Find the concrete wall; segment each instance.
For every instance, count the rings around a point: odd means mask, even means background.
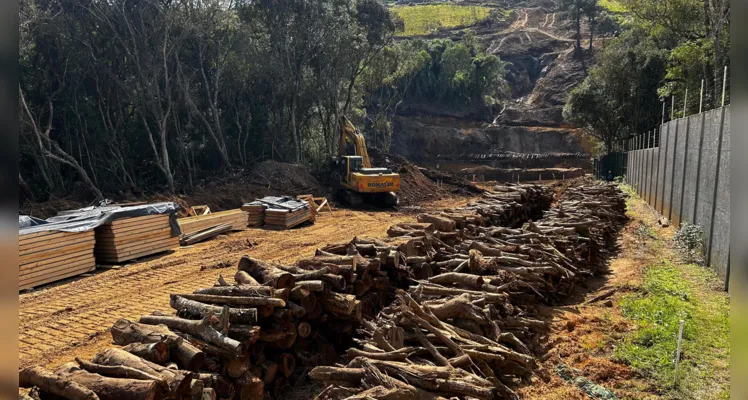
[[[667,122],[657,130],[659,147],[651,147],[652,140],[646,141],[647,134],[630,140],[629,147],[636,150],[628,151],[626,180],[641,197],[676,226],[686,222],[701,225],[705,236],[705,247],[703,251],[706,261],[724,280],[726,287],[729,280],[730,199],[729,191],[730,172],[730,106]]]

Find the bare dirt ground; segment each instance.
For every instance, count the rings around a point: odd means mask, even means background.
[[[614,392],[619,398],[632,399],[658,399],[653,386],[643,377],[633,372],[628,366],[612,361],[612,344],[636,328],[624,318],[618,305],[621,298],[641,286],[643,282],[644,267],[659,257],[655,248],[641,238],[637,231],[643,222],[654,229],[663,237],[673,237],[674,227],[663,228],[657,224],[658,214],[642,200],[629,201],[627,214],[631,219],[622,230],[619,239],[619,254],[610,262],[608,275],[599,277],[588,282],[588,287],[580,289],[578,294],[569,299],[567,305],[546,310],[552,323],[552,327],[546,342],[547,353],[542,366],[550,372],[551,381],[545,382],[538,379],[534,384],[520,389],[520,396],[527,399],[570,400],[582,400],[591,398],[576,386],[560,378],[554,371],[555,366],[561,363],[580,370],[587,379]],[[617,291],[607,300],[586,304],[590,300],[613,289]]]
[[[383,237],[390,224],[414,219],[413,213],[340,210],[320,215],[315,225],[284,231],[253,229],[222,236],[210,241],[178,249],[172,253],[20,296],[20,366],[40,365],[54,367],[75,357],[89,358],[110,344],[109,328],[119,318],[135,319],[156,310],[168,310],[170,293],[185,292],[211,285],[221,273],[229,279],[241,254],[248,254],[261,259],[290,263],[301,257],[312,254],[314,249],[329,243],[347,241],[356,236]],[[541,362],[548,374],[540,374],[517,391],[522,399],[584,400],[590,398],[583,390],[559,377],[554,370],[557,365],[564,364],[581,371],[581,375],[598,385],[610,390],[620,399],[660,399],[664,395],[652,380],[635,372],[627,365],[614,361],[613,352],[616,343],[636,330],[636,325],[623,316],[620,306],[623,297],[643,290],[645,267],[663,256],[663,248],[654,244],[641,232],[652,229],[659,238],[670,239],[675,231],[673,227],[663,228],[658,225],[656,212],[639,199],[631,199],[628,212],[631,219],[620,233],[618,255],[610,261],[609,274],[590,280],[562,305],[538,308],[552,326],[542,343]],[[426,203],[422,210],[432,210],[463,205],[468,199],[461,197]],[[616,291],[603,301],[587,302],[611,290]],[[309,395],[293,398],[309,398],[320,388],[307,383]],[[482,182],[479,186],[489,189],[494,182]],[[559,182],[556,190],[565,184]]]
[[[20,295],[19,355],[21,368],[36,365],[54,367],[77,356],[89,358],[110,344],[109,329],[118,318],[136,319],[155,310],[169,310],[169,293],[188,293],[198,288],[212,285],[221,273],[230,278],[240,257],[244,254],[270,261],[292,262],[303,256],[312,256],[315,249],[329,243],[348,241],[355,236],[383,237],[388,227],[394,223],[413,220],[414,214],[382,211],[373,212],[336,209],[333,213],[323,212],[318,218],[316,224],[286,231],[251,229],[222,236],[206,242],[177,249],[170,254],[158,256],[114,270],[110,270],[70,282]],[[467,199],[463,197],[436,201],[422,205],[424,210],[439,209],[464,205]]]

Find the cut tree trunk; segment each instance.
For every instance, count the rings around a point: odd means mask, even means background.
[[[164,342],[172,349],[177,348],[184,340],[172,332],[165,326],[160,326],[146,325],[132,322],[126,319],[118,319],[110,330],[113,338],[113,342],[118,345],[126,345],[132,343],[153,343]]]
[[[254,286],[243,284],[245,285],[229,286],[215,286],[215,287],[199,289],[194,292],[196,294],[216,295],[227,296],[246,296],[250,297],[267,296],[274,296],[274,288],[267,286]]]
[[[36,386],[44,392],[53,394],[69,400],[99,400],[97,394],[84,385],[75,382],[75,380],[67,378],[47,370],[39,366],[35,366],[22,369],[19,372],[19,387],[29,388]]]
[[[241,270],[236,272],[235,277],[234,277],[237,284],[242,284],[250,286],[261,286],[259,283],[246,272]]]
[[[190,315],[204,318],[213,315],[220,315],[223,311],[223,307],[214,306],[187,299],[175,294],[170,294],[170,303],[171,307],[178,311],[183,311]],[[241,309],[231,308],[229,311],[229,321],[232,323],[249,324],[253,324],[257,322],[257,309]]]
[[[253,258],[248,256],[243,256],[240,261],[238,267],[239,270],[246,272],[253,278],[262,284],[268,284],[276,288],[294,288],[295,279],[292,274],[282,270],[262,261]]]
[[[153,343],[132,343],[123,347],[123,350],[127,351],[142,358],[157,364],[163,364],[167,362],[170,354],[168,346],[165,342],[157,342]]]
[[[108,348],[101,352],[96,354],[92,360],[93,363],[109,366],[122,366],[132,368],[160,378],[164,381],[169,389],[169,394],[173,396],[180,396],[189,392],[189,388],[193,373],[182,370],[173,370],[150,362],[118,348]]]
[[[202,320],[191,320],[170,316],[151,316],[142,316],[139,322],[147,324],[161,324],[169,327],[198,337],[210,343],[230,351],[234,352],[238,355],[242,354],[244,347],[242,343],[236,340],[232,339],[213,328],[210,324],[210,317],[207,317]]]
[[[166,385],[166,383],[161,377],[126,366],[116,365],[117,366],[106,365],[102,365],[82,360],[76,356],[75,360],[78,365],[83,369],[89,372],[115,378],[121,378],[143,380],[152,380],[161,382]]]
[[[102,400],[150,400],[161,399],[165,394],[159,384],[155,381],[111,378],[88,372],[78,367],[76,363],[71,362],[62,365],[55,372],[63,378],[76,383],[93,391]]]
[[[235,296],[207,295],[209,294],[177,294],[186,299],[206,303],[225,304],[249,306],[260,306],[285,307],[285,303],[283,300],[270,297],[257,297]]]

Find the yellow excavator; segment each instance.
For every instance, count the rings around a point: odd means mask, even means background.
[[[373,168],[367,151],[364,137],[345,116],[341,116],[339,121],[340,133],[340,139],[338,151],[338,156],[335,160],[334,175],[338,187],[336,194],[339,201],[348,205],[355,206],[365,203],[387,207],[395,207],[399,201],[396,193],[400,190],[400,176],[387,168]]]

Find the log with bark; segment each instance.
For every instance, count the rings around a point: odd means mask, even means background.
[[[268,285],[278,289],[285,288],[293,288],[295,281],[295,279],[293,275],[268,263],[258,260],[248,256],[243,256],[239,262],[238,269],[247,273],[258,282],[264,285]]]
[[[151,400],[162,399],[166,397],[161,385],[156,381],[145,380],[125,379],[107,377],[97,374],[88,372],[79,367],[76,363],[70,362],[63,365],[56,369],[55,373],[63,379],[73,382],[88,389],[93,392],[102,400]]]

